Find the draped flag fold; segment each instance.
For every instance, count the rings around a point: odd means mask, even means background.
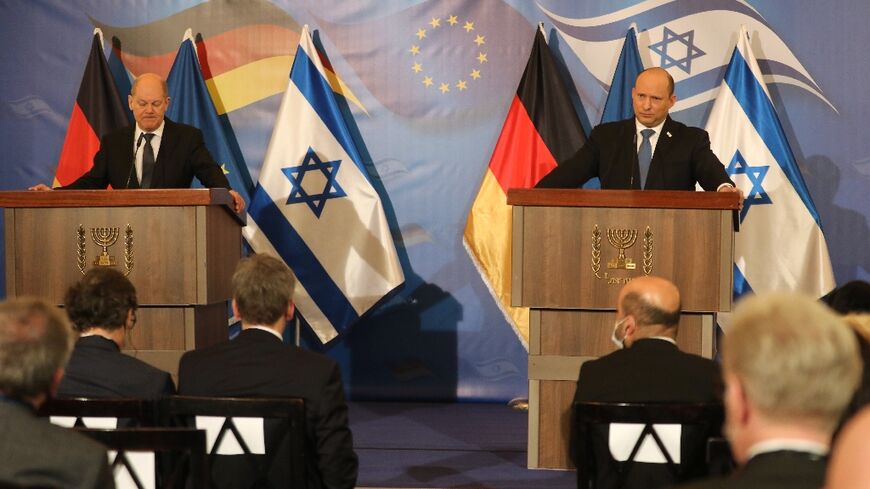
[[[249,208],[249,221],[243,232],[255,251],[274,255],[284,260],[298,278],[294,298],[298,310],[324,344],[335,338],[405,280],[380,199],[370,180],[335,97],[320,55],[316,49],[307,26],[303,30],[272,135]]]
[[[495,299],[524,345],[528,345],[528,308],[518,308],[510,306],[512,210],[507,203],[507,190],[511,188],[530,188],[560,162],[565,160],[585,143],[585,135],[564,82],[559,75],[555,60],[540,28],[536,33],[530,56],[496,144],[478,193],[468,216],[464,234],[464,243]]]
[[[735,295],[778,289],[799,291],[819,297],[834,288],[834,280],[828,251],[819,216],[796,162],[774,107],[751,47],[748,32],[742,28],[707,124],[712,149],[723,163],[731,177],[747,196],[740,214],[741,228],[735,243]]]
[[[634,26],[627,31],[605,103],[600,123],[612,122],[627,119],[634,116],[632,93],[635,80],[640,72],[644,69],[638,48]]]
[[[233,133],[225,131],[225,127],[221,122],[209,91],[204,80],[195,49],[192,31],[188,29],[167,78],[167,84],[171,101],[165,116],[174,121],[194,126],[201,130],[206,145],[216,162],[220,165],[232,188],[241,194],[246,202],[250,202],[250,194],[253,184],[246,163],[238,160],[241,156],[235,156],[230,145],[229,138],[235,138]]]
[[[53,186],[69,185],[93,166],[93,158],[100,146],[100,139],[107,133],[130,124],[104,54],[102,44],[102,33],[96,28],[90,51],[59,159]]]

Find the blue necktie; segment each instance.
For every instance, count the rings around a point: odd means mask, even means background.
[[[651,136],[656,132],[651,129],[645,129],[640,132],[643,138],[638,153],[638,159],[640,178],[640,188],[644,189],[652,157],[652,150],[650,140]]]
[[[151,146],[151,141],[155,134],[153,133],[147,133],[143,134],[145,141],[143,150],[142,163],[142,177],[141,188],[145,189],[150,188],[155,165],[155,159],[152,144]]]

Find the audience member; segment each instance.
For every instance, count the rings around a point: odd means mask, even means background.
[[[770,293],[747,299],[739,304],[724,340],[722,352],[726,387],[725,400],[726,415],[725,432],[740,469],[730,478],[699,481],[684,488],[763,488],[816,489],[823,486],[831,434],[860,379],[861,369],[855,337],[843,324],[842,320],[817,301],[795,293]]]
[[[679,351],[676,340],[681,307],[680,292],[674,284],[662,278],[649,276],[634,279],[623,287],[618,296],[613,340],[621,349],[595,360],[585,362],[581,367],[574,401],[636,402],[669,401],[677,402],[716,402],[721,400],[722,382],[718,365],[711,360]],[[637,464],[627,478],[628,487],[654,487],[674,482],[673,477],[662,464]],[[599,470],[597,487],[607,489],[616,483],[614,470]],[[682,459],[686,467],[702,467],[703,454],[687,453]],[[572,453],[578,466],[578,441],[572,439]],[[598,462],[597,467],[609,466]]]
[[[870,283],[859,280],[855,280],[847,283],[834,289],[820,299],[835,311],[841,314],[860,313],[870,313]]]
[[[264,255],[255,255],[241,260],[232,278],[234,313],[241,318],[242,331],[234,340],[185,353],[181,359],[179,371],[179,391],[181,395],[204,396],[274,397],[302,397],[305,403],[309,443],[314,449],[314,460],[308,471],[310,488],[352,489],[356,482],[358,461],[354,451],[340,372],[337,363],[328,357],[285,344],[282,340],[286,322],[294,313],[292,298],[295,277],[281,260]]]
[[[95,267],[88,271],[79,282],[68,289],[65,298],[65,308],[74,328],[81,332],[58,390],[59,397],[126,398],[138,398],[151,399],[173,394],[176,389],[169,374],[140,360],[122,353],[128,331],[135,325],[138,303],[134,286],[120,271],[106,267]]]
[[[870,489],[870,442],[870,408],[865,408],[860,412],[847,424],[834,445],[827,474],[825,489]]]
[[[840,425],[842,427],[847,421],[864,407],[870,404],[870,314],[849,314],[843,318],[846,324],[854,331],[859,347],[860,356],[863,368],[861,383],[853,396],[842,417]]]
[[[92,488],[114,488],[114,483],[108,464],[106,450],[93,441],[71,430],[51,425],[47,419],[37,417],[35,412],[55,390],[63,374],[63,368],[72,348],[72,332],[63,313],[43,300],[20,298],[0,303],[0,461],[0,485],[23,487]]]

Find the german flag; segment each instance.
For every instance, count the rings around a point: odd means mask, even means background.
[[[490,160],[488,168],[469,214],[464,234],[465,244],[498,303],[524,344],[528,345],[528,309],[510,307],[512,209],[507,203],[507,189],[512,188],[530,188],[559,163],[565,160],[585,143],[585,135],[565,85],[544,37],[542,30],[538,28],[529,59]]]
[[[100,146],[100,139],[107,133],[121,127],[128,126],[129,122],[103,52],[101,32],[97,29],[94,34],[92,45],[70,120],[57,168],[53,186],[68,185],[90,169],[93,163],[93,158]]]

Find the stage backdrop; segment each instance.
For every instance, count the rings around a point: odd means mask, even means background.
[[[747,27],[783,126],[819,213],[838,282],[870,278],[870,231],[866,214],[870,206],[870,98],[866,91],[869,5],[860,0],[810,1],[669,0],[577,2],[573,0],[450,0],[408,1],[284,0],[215,1],[3,0],[0,4],[0,37],[4,53],[0,61],[0,189],[9,190],[52,181],[96,26],[102,28],[107,55],[114,36],[118,41],[115,53],[131,76],[150,70],[167,75],[187,27],[198,36],[204,74],[219,114],[232,126],[238,145],[235,155],[256,183],[303,24],[309,25],[343,89],[352,132],[387,212],[407,281],[401,291],[349,331],[324,347],[307,334],[306,343],[340,360],[350,394],[357,399],[505,400],[527,395],[525,343],[504,318],[461,243],[467,214],[475,197],[531,49],[536,26],[542,22],[586,131],[599,120],[626,31],[634,23],[643,65],[666,67],[677,80],[675,118],[703,128],[742,24]]]

